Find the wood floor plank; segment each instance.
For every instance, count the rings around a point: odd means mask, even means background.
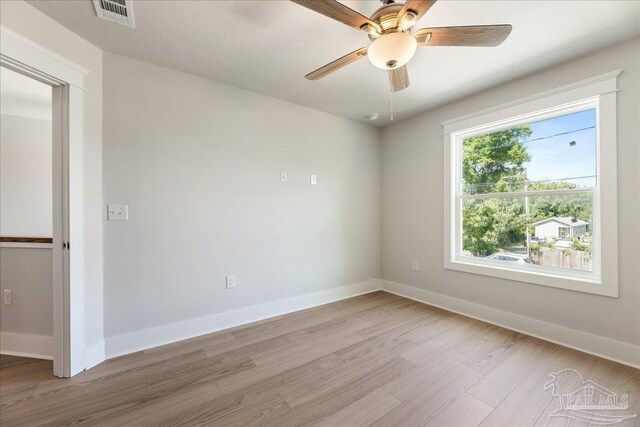
[[[251,355],[251,358],[256,365],[260,366],[280,363],[284,365],[289,364],[298,364],[296,358],[307,360],[312,360],[325,354],[341,349],[364,339],[353,332],[347,331],[330,331],[326,333],[315,334],[309,337],[286,344],[279,347]]]
[[[481,378],[482,374],[463,365],[459,365],[447,374],[431,382],[425,382],[420,391],[402,400],[403,404],[378,419],[372,425],[376,426],[403,425],[409,425],[413,426],[424,425],[430,421],[441,411],[453,402]],[[392,393],[396,398],[398,396]]]
[[[332,415],[326,418],[316,426],[323,427],[348,426],[354,427],[368,426],[385,414],[401,404],[401,402],[381,388],[379,388]]]
[[[550,374],[560,372],[566,369],[574,369],[584,375],[588,375],[598,368],[596,360],[605,362],[601,359],[578,352],[568,351],[559,346],[554,346],[545,354],[544,359],[495,409],[483,422],[482,426],[504,425],[509,419],[513,419],[514,414],[518,414],[517,422],[528,425],[533,425],[542,419],[546,419],[553,409],[558,400],[554,395],[554,390],[544,389],[551,379]],[[577,384],[577,376],[569,375],[567,380],[558,381],[559,387],[555,393],[571,392]]]
[[[528,337],[524,335],[516,333],[503,335],[503,341],[496,341],[494,346],[489,346],[485,352],[477,354],[470,358],[465,362],[465,366],[485,374],[493,370],[498,366],[521,346],[523,345]]]
[[[190,339],[168,344],[161,346],[147,349],[142,352],[143,355],[151,355],[168,354],[175,355],[179,353],[189,352],[207,347],[230,342],[235,341],[235,336],[231,333],[223,333],[217,332],[217,333],[196,337]]]
[[[384,388],[397,398],[403,401],[407,401],[414,395],[421,393],[426,385],[439,380],[444,376],[449,376],[449,373],[475,354],[485,351],[488,343],[479,336],[475,336],[459,342],[442,350],[420,358],[420,364],[411,359],[410,361],[418,366],[414,371],[399,378],[389,384],[385,385]]]
[[[443,351],[452,346],[470,340],[474,342],[478,342],[482,340],[481,333],[490,326],[476,321],[467,322],[461,321],[450,325],[448,332],[437,335],[428,339],[424,339],[415,349],[403,353],[402,356],[415,364],[420,365],[432,358],[434,354],[438,354]],[[415,341],[411,333],[404,336]]]
[[[179,408],[183,411],[191,412],[205,404],[210,403],[222,396],[215,383],[189,389],[184,392],[177,392],[163,398],[159,398],[146,401],[136,406],[120,407],[115,408],[108,413],[104,413],[99,417],[91,419],[90,425],[109,427],[110,426],[125,426],[129,425],[144,426],[159,426],[164,424],[168,417],[175,415],[175,408]]]
[[[0,355],[0,425],[13,426],[99,425],[103,426],[222,425],[298,426],[319,424],[345,427],[365,425],[404,426],[423,425],[438,426],[580,426],[579,421],[551,416],[558,405],[557,397],[544,388],[550,373],[569,367],[616,393],[629,395],[629,413],[640,413],[640,371],[563,347],[381,291],[344,300],[115,358],[64,381],[52,376],[52,362]],[[575,377],[561,386],[568,391],[580,384]],[[638,425],[635,418],[620,425]]]
[[[307,313],[303,316],[295,314],[291,316],[282,316],[281,318],[271,321],[262,322],[259,324],[231,332],[231,334],[235,339],[242,340],[243,343],[248,344],[257,340],[264,340],[273,337],[282,335],[302,329],[306,327],[321,324],[332,320],[332,318],[323,314]]]
[[[498,426],[502,427],[509,424],[532,426],[553,398],[552,394],[544,390],[544,386],[548,379],[548,373],[559,370],[560,366],[548,361],[544,361],[536,366],[515,389],[508,394],[480,425],[484,427],[494,426]]]
[[[39,385],[36,391],[36,398],[47,396],[53,399],[59,395],[63,395],[72,390],[77,390],[89,386],[98,387],[102,384],[122,382],[146,381],[147,376],[159,371],[164,372],[169,371],[177,366],[206,358],[206,354],[201,350],[194,350],[187,353],[178,352],[176,355],[164,354],[159,358],[154,355],[146,357],[147,363],[141,363],[140,354],[136,353],[136,357],[127,364],[120,358],[114,359],[93,370],[82,372],[70,379],[48,381]]]
[[[427,423],[427,426],[434,427],[460,427],[458,426],[473,427],[478,426],[493,410],[494,408],[465,392],[452,403],[437,414],[432,420]]]
[[[278,359],[269,352],[270,359],[266,361],[263,359],[259,359],[260,365],[246,371],[220,379],[217,383],[222,393],[227,394],[241,389],[280,373],[284,372],[295,367],[300,366],[340,349],[348,346],[352,343],[364,339],[356,334],[344,334],[334,337],[331,341],[321,340],[317,341],[313,347],[306,347],[292,354],[287,352],[277,353],[282,358]],[[287,347],[288,350],[295,350],[295,347]]]
[[[370,323],[362,320],[356,320],[345,318],[333,319],[319,323],[314,323],[310,325],[302,321],[299,325],[299,329],[282,334],[269,334],[263,339],[258,336],[247,338],[238,339],[232,342],[217,344],[212,346],[206,345],[202,348],[209,358],[215,355],[238,353],[248,354],[255,356],[265,353],[281,351],[286,347],[296,346],[300,343],[322,336],[326,337],[330,337],[335,334],[339,334],[358,331],[371,325]]]
[[[543,355],[550,347],[549,343],[530,337],[528,337],[523,344],[501,363],[485,376],[467,392],[490,406],[496,407],[525,379],[543,359]]]
[[[440,316],[433,319],[436,321],[431,324],[429,323],[422,325],[407,335],[407,338],[419,343],[423,343],[443,335],[446,333],[452,333],[456,328],[467,329],[475,322],[477,322],[452,313],[445,313]]]
[[[161,422],[166,425],[213,425],[220,426],[243,425],[262,425],[286,413],[289,409],[285,401],[277,394],[272,394],[267,397],[247,404],[227,407],[222,411],[217,408],[213,403],[207,403],[196,408],[192,408],[187,412],[183,412],[170,414]]]
[[[384,305],[388,304],[392,304],[398,301],[406,299],[380,291],[357,297],[343,300],[311,309],[330,317],[336,319],[353,316],[360,312]]]
[[[321,375],[310,378],[304,382],[297,382],[289,387],[283,388],[280,392],[290,407],[296,407],[304,403],[331,392],[333,390],[338,390],[343,385],[369,373],[381,369],[387,364],[397,357],[392,352],[376,351],[361,353],[356,357],[351,357],[348,359],[341,359],[341,363],[329,372],[326,372]]]
[[[337,390],[332,390],[314,399],[292,409],[285,414],[264,425],[278,427],[285,425],[307,425],[317,423],[334,414],[354,402],[360,399],[390,381],[414,369],[415,365],[397,356],[379,369],[370,371],[363,375],[344,384]]]

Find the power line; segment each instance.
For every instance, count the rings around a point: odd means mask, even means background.
[[[532,142],[550,138],[558,136],[566,135],[572,133],[579,132],[584,130],[593,129],[597,127],[595,125],[593,126],[577,129],[570,131],[559,133],[552,135],[537,138],[524,141],[522,142]]]
[[[522,141],[518,141],[518,143],[525,143],[534,142],[538,141],[552,138],[557,136],[561,136],[596,128],[595,124],[594,126],[591,126],[577,129],[546,136],[527,140],[526,139]],[[514,144],[505,144],[498,146],[490,147],[491,150],[495,150],[501,148],[512,146]],[[475,137],[473,137],[467,139],[471,139]],[[463,144],[464,146],[464,141]]]

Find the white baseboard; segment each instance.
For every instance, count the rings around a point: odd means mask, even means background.
[[[105,341],[101,340],[85,348],[84,355],[85,370],[93,367],[102,362],[106,360]]]
[[[1,354],[49,360],[53,360],[54,341],[52,336],[47,336],[1,332],[0,335],[0,354]]]
[[[640,346],[635,345],[580,331],[486,306],[387,280],[380,280],[384,291],[405,297],[492,324],[591,354],[636,368],[640,369]]]
[[[322,291],[224,312],[214,314],[202,317],[111,337],[105,338],[106,357],[110,358],[214,332],[284,314],[376,291],[381,288],[379,279],[371,279],[367,281],[342,287],[338,287]]]

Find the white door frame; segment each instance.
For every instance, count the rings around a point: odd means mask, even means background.
[[[52,86],[53,106],[53,288],[54,376],[70,377],[84,370],[84,243],[83,229],[84,225],[83,200],[83,114],[84,80],[88,70],[0,25],[0,65]]]

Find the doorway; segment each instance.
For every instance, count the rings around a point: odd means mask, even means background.
[[[55,276],[62,270],[58,238],[54,240],[54,221],[59,227],[60,221],[59,203],[54,206],[54,192],[59,193],[61,167],[59,155],[54,156],[54,152],[60,149],[60,139],[54,137],[54,87],[33,77],[0,65],[0,287],[2,294],[0,336],[0,350],[3,355],[2,364],[29,364],[42,370],[49,365],[52,374],[56,365],[57,376],[64,376],[64,372],[55,356],[59,332],[55,335],[54,299],[55,285],[60,285],[60,278]],[[30,359],[49,360],[54,363],[36,362]]]
[[[0,307],[0,341],[2,354],[38,359],[53,360],[53,212],[52,195],[53,191],[52,128],[52,87],[4,67],[0,67],[0,285],[2,296]],[[9,359],[3,357],[3,364]]]
[[[32,79],[49,87],[51,98],[51,230],[50,242],[31,242],[51,245],[52,344],[53,374],[59,377],[70,377],[85,369],[84,350],[84,281],[83,218],[83,113],[84,79],[88,71],[53,52],[5,28],[0,26],[0,68],[16,73],[22,78]],[[73,252],[70,245],[75,242]],[[49,237],[45,236],[23,236],[28,237]],[[5,288],[3,282],[0,290]]]

